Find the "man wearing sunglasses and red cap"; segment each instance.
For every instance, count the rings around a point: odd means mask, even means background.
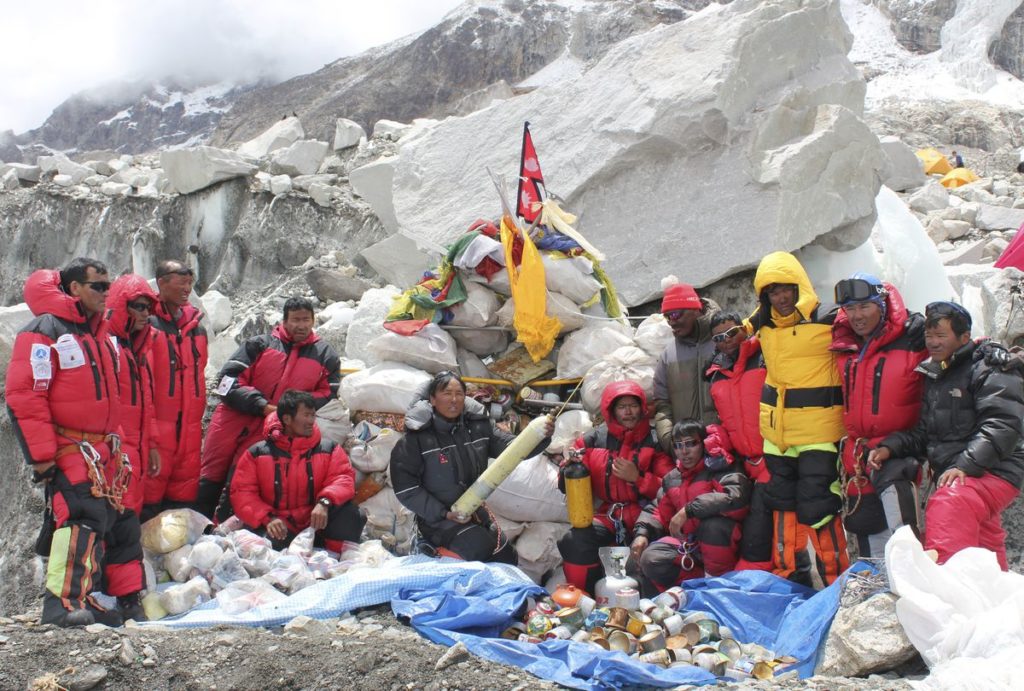
[[[672,275],[662,281],[664,292],[661,310],[671,328],[674,337],[655,364],[653,398],[655,412],[654,423],[656,433],[663,450],[667,453],[672,452],[672,429],[674,424],[685,419],[697,419],[706,424],[718,423],[719,419],[704,374],[715,352],[711,337],[710,319],[718,310],[718,305],[709,300],[701,299],[691,285],[679,282]]]
[[[1019,369],[1007,371],[990,363],[1007,360],[992,351],[1006,351],[992,341],[976,342],[971,340],[971,316],[963,307],[949,301],[928,304],[925,314],[925,342],[930,358],[917,368],[924,376],[924,393],[919,421],[912,429],[887,436],[868,456],[868,464],[877,468],[895,458],[917,454],[928,460],[936,487],[926,506],[924,546],[937,552],[940,564],[965,547],[983,547],[994,552],[1001,568],[1008,571],[1001,514],[1016,498],[1024,481],[1024,436],[1021,429],[1024,416],[1024,390]]]
[[[165,509],[181,507],[194,507],[198,492],[202,438],[202,420],[206,405],[205,369],[207,361],[207,334],[200,322],[204,314],[188,302],[195,276],[192,270],[180,261],[166,260],[160,262],[155,270],[159,300],[150,321],[154,331],[151,364],[153,372],[156,427],[156,440],[161,460],[160,473],[145,482],[143,520]]]
[[[35,551],[49,557],[41,621],[60,626],[85,626],[98,621],[113,626],[121,625],[121,616],[100,606],[90,595],[99,580],[100,567],[135,561],[141,577],[141,547],[135,522],[135,540],[117,540],[125,514],[117,509],[125,487],[122,477],[109,482],[107,472],[121,467],[119,396],[113,345],[101,334],[101,320],[110,284],[106,267],[96,259],[76,258],[62,270],[37,270],[25,281],[24,296],[35,317],[17,336],[6,381],[5,396],[15,433],[27,461],[32,465],[34,481],[46,483],[47,511]]]
[[[920,475],[920,463],[911,456],[893,457],[877,468],[867,466],[868,453],[889,434],[914,427],[919,417],[922,383],[921,376],[915,370],[927,356],[924,339],[924,317],[907,310],[900,294],[894,286],[866,273],[859,272],[835,285],[835,300],[841,309],[833,324],[831,349],[835,352],[844,395],[843,419],[847,435],[841,443],[845,529],[857,537],[859,556],[869,558],[882,558],[887,540],[896,529],[906,524],[918,531],[918,505],[916,485]]]

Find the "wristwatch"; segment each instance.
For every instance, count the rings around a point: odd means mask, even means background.
[[[331,503],[329,499],[325,497],[323,497],[318,500],[318,503],[326,508],[330,508],[331,507]]]

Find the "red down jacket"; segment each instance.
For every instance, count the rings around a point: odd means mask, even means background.
[[[336,396],[340,383],[340,358],[332,347],[313,332],[304,342],[295,343],[282,325],[278,324],[269,336],[261,335],[248,339],[231,357],[218,375],[222,399],[211,419],[203,449],[201,478],[223,483],[233,462],[263,435],[263,407],[269,404],[276,405],[285,390],[293,389],[311,393],[318,409]]]
[[[99,315],[88,321],[78,300],[61,290],[59,271],[39,270],[29,276],[24,287],[25,301],[36,317],[20,331],[16,339],[5,385],[5,397],[16,435],[27,461],[40,463],[54,461],[59,448],[68,445],[69,441],[58,437],[55,425],[86,433],[106,434],[119,432],[119,407],[113,351],[110,342],[93,332],[99,325]],[[88,480],[84,463],[70,462],[82,456],[73,453],[58,460],[72,484]],[[62,367],[57,346],[68,342],[65,352],[81,363]],[[33,362],[42,375],[47,369],[52,378],[34,377]],[[106,457],[106,444],[96,444],[97,450]]]
[[[766,370],[757,337],[751,337],[742,342],[735,360],[724,353],[716,353],[705,375],[711,383],[711,395],[728,438],[728,443],[735,452],[744,457],[746,472],[755,482],[768,482],[768,471],[763,459],[763,440],[760,429],[760,398],[766,375]]]
[[[153,395],[153,377],[148,359],[152,343],[152,326],[148,323],[139,331],[133,334],[129,332],[130,320],[127,303],[140,297],[146,297],[155,305],[159,298],[142,276],[127,274],[115,280],[111,286],[106,303],[106,319],[103,324],[104,332],[116,346],[118,376],[117,380],[121,409],[122,449],[128,455],[132,468],[132,476],[124,500],[125,506],[139,513],[143,503],[143,489],[150,448],[155,447],[155,429]]]
[[[631,532],[644,504],[657,496],[664,475],[672,470],[673,464],[670,458],[663,452],[650,424],[646,397],[640,385],[630,381],[610,383],[602,392],[601,409],[606,422],[585,435],[577,444],[584,449],[582,460],[590,472],[593,495],[602,502],[595,512],[595,520],[614,532],[614,524],[608,514],[616,505],[621,504],[621,513],[615,514],[625,525],[626,530]],[[616,399],[623,396],[633,396],[641,401],[641,419],[633,429],[627,430],[615,421],[612,408]],[[625,458],[639,467],[640,475],[636,483],[629,483],[614,476],[612,472],[612,463],[615,458]]]
[[[171,317],[163,303],[158,303],[155,314],[149,318],[155,334],[150,361],[153,374],[156,429],[156,442],[161,454],[161,473],[155,478],[148,478],[145,487],[145,504],[156,504],[165,499],[181,502],[194,502],[197,496],[202,438],[202,419],[206,405],[205,369],[207,361],[207,335],[200,323],[203,314],[191,305],[185,305],[176,319]]]
[[[231,502],[237,516],[247,525],[257,528],[266,526],[274,517],[281,518],[292,532],[299,532],[309,526],[311,510],[320,498],[326,498],[335,506],[348,502],[355,497],[355,475],[346,453],[341,445],[329,440],[322,440],[319,428],[315,426],[311,437],[286,437],[276,412],[266,417],[264,429],[265,439],[246,450],[239,459],[230,486]]]
[[[846,491],[853,494],[870,493],[875,490],[865,476],[859,480],[852,479],[857,475],[857,456],[876,446],[887,435],[914,427],[918,420],[922,399],[923,377],[914,371],[927,357],[924,342],[923,317],[909,313],[900,294],[892,284],[883,283],[887,291],[884,323],[879,334],[862,345],[853,331],[846,314],[841,310],[834,321],[831,350],[837,352],[837,365],[842,383],[844,405],[843,420],[847,435],[843,448],[842,461],[846,472],[850,477]]]

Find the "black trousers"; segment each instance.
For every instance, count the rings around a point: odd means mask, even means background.
[[[352,500],[341,505],[333,506],[328,509],[328,521],[325,528],[315,532],[314,547],[324,547],[340,553],[340,543],[347,542],[359,543],[366,518]],[[290,531],[283,540],[275,540],[267,535],[265,527],[255,528],[247,526],[248,529],[271,540],[273,549],[280,551],[286,548],[298,533]]]

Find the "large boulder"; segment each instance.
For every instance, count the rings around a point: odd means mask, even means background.
[[[232,178],[248,176],[256,172],[257,168],[235,152],[204,146],[164,151],[160,155],[161,166],[165,171],[169,181],[174,190],[181,194],[188,194]]]
[[[318,298],[328,303],[351,300],[358,301],[366,291],[373,287],[368,281],[355,275],[354,272],[320,267],[313,267],[306,271],[306,280],[310,287]]]
[[[883,180],[883,184],[892,189],[900,192],[923,185],[927,180],[920,160],[912,149],[896,136],[888,136],[880,139],[881,146],[889,165],[887,169],[888,173]]]
[[[202,309],[206,316],[206,323],[213,333],[219,333],[231,325],[233,313],[232,306],[229,298],[216,290],[208,290],[200,298]]]
[[[976,218],[975,225],[981,230],[1015,230],[1024,224],[1024,209],[1016,209],[981,203]]]
[[[366,200],[374,210],[383,225],[390,232],[395,232],[398,227],[392,197],[392,193],[395,167],[397,160],[394,156],[385,156],[351,171],[349,175],[350,184],[355,194]]]
[[[929,180],[926,184],[912,194],[907,201],[910,208],[921,213],[926,213],[947,208],[950,205],[949,194],[946,189],[937,180]]]
[[[999,270],[987,264],[963,264],[947,266],[950,281],[959,298],[959,302],[965,306],[972,315],[973,322],[972,335],[976,337],[987,336],[1010,345],[1024,345],[1024,272],[1012,267]]]
[[[333,149],[336,151],[348,148],[359,144],[360,140],[366,138],[365,130],[357,123],[351,120],[344,118],[338,118],[336,122],[335,133],[333,144]]]
[[[822,656],[815,671],[815,675],[852,677],[867,675],[891,670],[913,659],[918,653],[904,631],[897,616],[895,604],[898,598],[891,593],[880,593],[852,607],[839,609],[832,623]]]
[[[437,263],[428,253],[420,249],[416,242],[408,237],[400,234],[395,234],[361,251],[360,255],[379,276],[387,282],[399,286],[410,287],[422,280],[424,272],[434,267]]]
[[[54,172],[58,175],[68,176],[71,180],[71,184],[77,184],[83,181],[95,172],[91,169],[72,161],[65,155],[61,153],[56,153],[50,156],[40,156],[37,161],[38,166],[42,173],[47,173]]]
[[[345,348],[345,356],[350,359],[360,360],[368,366],[376,365],[381,361],[369,346],[370,342],[388,332],[383,326],[384,320],[392,305],[393,299],[400,294],[399,288],[390,285],[383,288],[367,290],[362,297],[348,327]]]
[[[329,147],[326,142],[314,140],[302,140],[294,143],[282,150],[275,152],[271,159],[270,172],[275,175],[284,174],[295,176],[316,174],[321,162],[326,155]]]
[[[12,170],[17,176],[19,180],[29,182],[38,182],[40,178],[41,172],[40,166],[21,163],[6,163],[0,165],[0,173],[5,173]]]
[[[794,250],[826,234],[838,245],[857,246],[867,238],[874,221],[874,199],[885,163],[878,140],[860,120],[866,84],[846,56],[852,41],[836,2],[826,0],[736,1],[727,5],[712,5],[684,22],[658,28],[620,42],[578,79],[545,85],[496,107],[425,127],[400,141],[392,198],[382,205],[365,196],[384,221],[390,201],[402,232],[440,245],[451,241],[481,215],[495,214],[499,209],[487,168],[509,176],[518,171],[518,136],[524,120],[531,121],[544,172],[571,212],[579,214],[579,230],[609,258],[606,267],[626,304],[636,305],[660,294],[660,277],[677,272],[699,287],[751,266],[771,250]]]
[[[293,116],[284,118],[273,125],[258,136],[238,146],[238,152],[245,156],[256,158],[261,158],[278,149],[286,147],[303,138],[305,134],[298,117]]]

